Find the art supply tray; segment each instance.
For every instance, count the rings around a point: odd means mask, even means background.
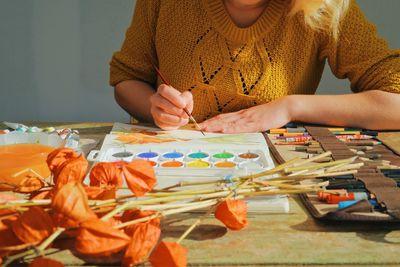
[[[379,155],[379,161],[391,162],[386,169],[379,165],[373,160],[364,162],[357,159],[357,162],[363,162],[364,164],[355,174],[330,177],[323,179],[329,181],[329,185],[326,189],[330,190],[330,199],[326,199],[327,195],[311,193],[300,195],[300,198],[312,216],[317,219],[325,221],[390,222],[400,222],[400,167],[400,156],[398,151],[392,149],[384,143],[379,143],[365,151],[364,155]],[[323,151],[331,151],[333,160],[341,160],[357,156],[357,151],[351,149],[346,143],[341,141],[326,128],[322,127],[306,126],[307,133],[312,137],[314,141],[318,141]],[[286,161],[280,154],[277,148],[268,140],[271,147],[271,152],[278,163],[282,163]],[[379,136],[373,139],[380,142]],[[337,190],[338,194],[333,194],[333,190]],[[400,140],[400,134],[396,135]]]

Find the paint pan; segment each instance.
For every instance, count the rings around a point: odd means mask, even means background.
[[[184,164],[182,162],[173,160],[171,161],[167,161],[160,163],[161,167],[166,168],[180,168],[184,167]]]
[[[237,164],[231,161],[219,161],[214,164],[214,167],[219,168],[234,168],[238,165]]]
[[[157,161],[159,157],[159,154],[155,152],[149,151],[147,152],[142,152],[138,154],[137,155],[138,158],[143,159],[155,161]]]
[[[177,161],[183,160],[184,156],[184,154],[180,152],[174,151],[172,152],[168,152],[163,154],[163,158],[167,160],[179,160]]]
[[[201,160],[205,160],[209,158],[209,154],[206,153],[199,150],[198,152],[194,152],[187,155],[188,158],[190,159]]]
[[[208,168],[210,167],[210,163],[206,161],[200,160],[197,160],[193,161],[186,163],[186,167],[189,168]]]
[[[133,158],[134,154],[130,152],[126,151],[120,151],[122,152],[117,152],[113,154],[112,153],[112,157],[118,160],[129,161],[131,161]]]
[[[238,157],[239,158],[243,160],[248,160],[255,161],[259,159],[260,158],[259,154],[255,153],[249,151],[249,152],[239,154]]]
[[[234,160],[235,155],[229,152],[224,151],[220,153],[213,154],[213,159],[218,160]]]

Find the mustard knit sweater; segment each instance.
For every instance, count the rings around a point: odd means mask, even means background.
[[[265,11],[252,26],[245,28],[236,26],[226,11],[222,0],[138,0],[132,22],[126,33],[126,38],[120,51],[115,53],[110,64],[110,84],[114,86],[123,80],[139,80],[147,82],[156,88],[161,82],[157,77],[146,55],[147,54],[157,62],[161,71],[172,86],[181,91],[191,91],[194,98],[194,116],[199,122],[217,114],[235,111],[271,101],[286,95],[295,94],[314,94],[318,86],[326,59],[336,77],[350,79],[353,92],[377,89],[400,93],[400,51],[390,50],[386,42],[377,36],[375,26],[369,23],[356,3],[352,1],[349,10],[343,20],[339,39],[335,40],[326,34],[313,31],[305,25],[302,13],[287,17],[288,0],[271,0]]]

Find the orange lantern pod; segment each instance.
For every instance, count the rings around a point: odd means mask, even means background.
[[[157,211],[149,210],[144,210],[134,209],[132,210],[126,210],[123,214],[121,218],[121,222],[126,222],[146,217],[148,217],[155,214],[156,212]],[[151,224],[159,228],[160,226],[160,218],[155,218],[148,221],[132,225],[130,225],[124,228],[126,235],[127,233],[130,237],[140,225],[147,224]]]
[[[59,166],[54,172],[54,181],[56,190],[68,183],[74,181],[81,183],[86,175],[89,165],[88,161],[87,161],[82,154],[80,157],[70,159]]]
[[[130,238],[123,232],[117,229],[113,228],[111,224],[98,219],[83,222],[80,226],[77,237],[76,238],[75,247],[78,252],[85,255],[98,256],[107,256],[118,252],[122,250],[129,244]]]
[[[122,262],[122,266],[127,266],[131,267],[143,261],[155,246],[160,238],[161,232],[160,228],[151,224],[139,224],[135,230],[132,236],[130,244],[126,251]]]
[[[15,187],[13,191],[15,192],[22,193],[29,193],[34,192],[39,190],[44,187],[44,182],[39,178],[32,174],[29,174],[29,175],[23,178],[22,179]]]
[[[247,206],[244,200],[232,200],[228,199],[220,203],[217,207],[215,213],[215,217],[222,222],[225,226],[231,230],[240,230],[245,227],[248,223],[247,218]]]
[[[88,199],[84,188],[81,183],[75,182],[71,182],[61,187],[55,194],[52,200],[51,206],[56,213],[61,213],[64,217],[79,223],[88,220],[97,218],[93,211],[89,208]]]
[[[76,237],[78,232],[79,223],[69,218],[64,216],[65,215],[58,213],[56,213],[52,215],[52,217],[54,224],[58,226],[66,229],[63,233],[63,235],[65,235],[69,237]]]
[[[48,258],[43,257],[39,257],[35,259],[30,263],[29,267],[64,267],[64,264],[61,263],[55,260]]]
[[[66,148],[62,147],[57,149],[56,149],[49,154],[47,158],[47,163],[49,168],[52,172],[56,169],[67,160],[78,157],[76,151],[70,148]]]
[[[10,228],[12,223],[18,219],[19,217],[19,215],[11,215],[15,212],[12,213],[8,215],[4,219],[0,220],[0,230],[8,228]]]
[[[84,188],[87,194],[89,200],[102,200],[115,199],[116,197],[116,188],[114,187],[104,187],[90,186],[85,186]]]
[[[90,185],[93,186],[109,186],[122,187],[123,183],[122,176],[121,178],[122,172],[122,164],[118,162],[103,162],[95,165],[92,169],[90,173]]]
[[[51,218],[42,208],[38,207],[31,207],[28,211],[24,212],[19,218],[19,219],[14,221],[11,225],[13,231],[18,238],[25,243],[29,244],[32,243],[37,243],[43,240],[52,234],[55,228],[53,222]]]
[[[152,166],[148,161],[144,160],[134,160],[128,164],[123,167],[123,173],[128,186],[133,193],[137,196],[142,196],[153,188],[156,183],[155,172]]]
[[[14,253],[20,249],[10,250],[12,249],[8,249],[14,247],[16,248],[24,244],[20,241],[14,233],[11,228],[12,227],[6,227],[1,229],[0,230],[0,258],[4,256],[11,254],[9,253]]]
[[[155,267],[166,267],[164,266],[173,267],[187,267],[187,249],[175,242],[168,242],[162,241],[153,251],[149,258],[150,263]]]

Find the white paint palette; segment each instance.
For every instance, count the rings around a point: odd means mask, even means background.
[[[128,161],[136,159],[144,159],[153,164],[158,180],[158,187],[166,186],[184,180],[194,180],[221,177],[228,175],[246,175],[263,171],[274,167],[264,136],[260,133],[232,134],[224,134],[206,133],[205,137],[199,131],[189,130],[163,131],[159,129],[125,124],[115,123],[111,133],[106,136],[100,151],[93,153],[88,158],[92,160],[110,162],[123,160]]]

